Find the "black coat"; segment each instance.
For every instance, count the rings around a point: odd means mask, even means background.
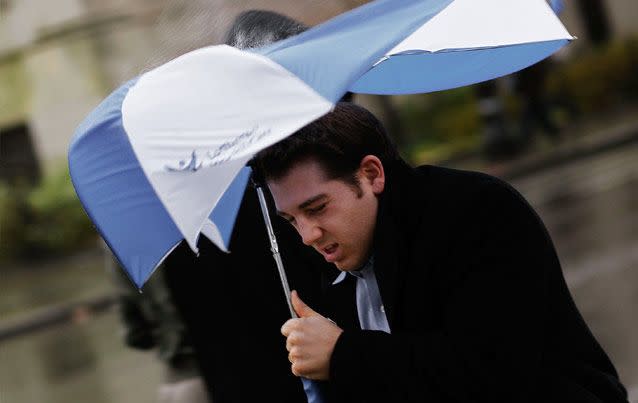
[[[291,373],[284,339],[279,329],[290,316],[273,257],[255,191],[250,187],[244,196],[230,245],[231,254],[223,253],[203,236],[199,243],[200,254],[197,258],[183,242],[167,259],[163,268],[176,305],[190,334],[206,385],[215,403],[252,402],[305,402],[306,398],[300,380]],[[320,288],[320,273],[312,264],[326,265],[318,254],[302,245],[292,227],[273,217],[282,256],[291,287],[300,290],[300,296],[314,304]]]
[[[345,329],[337,342],[331,359],[330,388],[335,402],[627,402],[626,393],[611,362],[591,333],[576,307],[564,280],[558,259],[550,238],[540,219],[524,199],[510,186],[490,176],[428,166],[412,169],[401,163],[388,167],[387,187],[381,198],[374,243],[375,271],[392,334],[359,330],[356,310],[354,280],[351,276],[337,285],[328,285],[333,277],[325,276],[325,313]]]

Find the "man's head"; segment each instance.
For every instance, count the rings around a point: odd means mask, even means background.
[[[241,49],[257,48],[298,34],[307,30],[308,27],[299,22],[284,15],[269,11],[261,10],[252,10],[241,13],[237,16],[228,32],[224,40],[225,44]]]
[[[257,48],[300,34],[310,28],[298,21],[286,16],[275,12],[263,10],[251,10],[240,13],[235,19],[226,34],[223,43],[241,49],[250,49]],[[353,98],[353,93],[347,92],[340,101],[351,102]]]
[[[378,207],[378,197],[385,188],[385,165],[398,158],[397,151],[387,136],[381,123],[366,109],[350,103],[339,103],[334,111],[313,122],[286,139],[259,153],[255,159],[255,164],[267,182],[280,215],[286,219],[297,229],[304,243],[315,248],[327,261],[332,262],[341,270],[356,270],[366,263],[371,251]]]

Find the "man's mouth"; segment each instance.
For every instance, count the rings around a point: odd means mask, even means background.
[[[336,260],[338,248],[338,244],[336,243],[332,243],[327,246],[322,248],[321,251],[324,256],[325,260],[329,262],[333,262]]]

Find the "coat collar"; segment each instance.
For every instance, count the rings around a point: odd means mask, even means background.
[[[420,226],[419,214],[423,209],[423,183],[418,180],[416,172],[404,162],[400,160],[389,164],[386,170],[386,188],[380,197],[373,245],[374,249],[375,263],[374,268],[388,321],[391,329],[402,322],[399,297],[402,289],[406,263],[410,264],[407,254],[408,246],[412,243],[415,232]]]

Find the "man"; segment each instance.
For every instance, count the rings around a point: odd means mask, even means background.
[[[157,393],[158,403],[209,403],[208,395],[202,378],[199,373],[199,369],[188,331],[175,308],[166,284],[163,270],[158,270],[144,286],[144,292],[140,293],[126,276],[124,270],[118,267],[114,259],[110,268],[116,287],[119,312],[123,327],[123,336],[125,344],[129,347],[143,351],[154,349],[163,365],[163,378]]]
[[[293,295],[293,304],[301,318],[287,321],[282,328],[294,375],[328,381],[330,402],[624,402],[628,398],[608,357],[591,334],[569,295],[553,245],[538,216],[514,189],[491,176],[430,166],[411,168],[400,159],[374,116],[359,106],[341,103],[331,112],[281,142],[259,153],[256,159],[272,193],[279,214],[295,227],[302,240],[343,272],[338,276],[324,275],[324,300],[318,314],[302,301],[303,295]]]
[[[250,186],[244,195],[229,247],[231,253],[224,253],[202,236],[199,242],[199,256],[195,255],[183,241],[166,260],[163,268],[170,291],[189,332],[207,389],[214,403],[245,402],[305,402],[307,398],[300,380],[290,373],[284,347],[280,342],[279,327],[290,315],[271,252],[269,241],[256,194]],[[252,10],[238,15],[227,35],[224,43],[241,48],[254,48],[304,31],[306,27],[288,17],[268,11]],[[297,245],[295,231],[275,221],[274,225],[290,285],[306,291],[310,300],[319,281],[318,273],[308,269],[318,259]],[[294,269],[304,267],[303,271]]]

